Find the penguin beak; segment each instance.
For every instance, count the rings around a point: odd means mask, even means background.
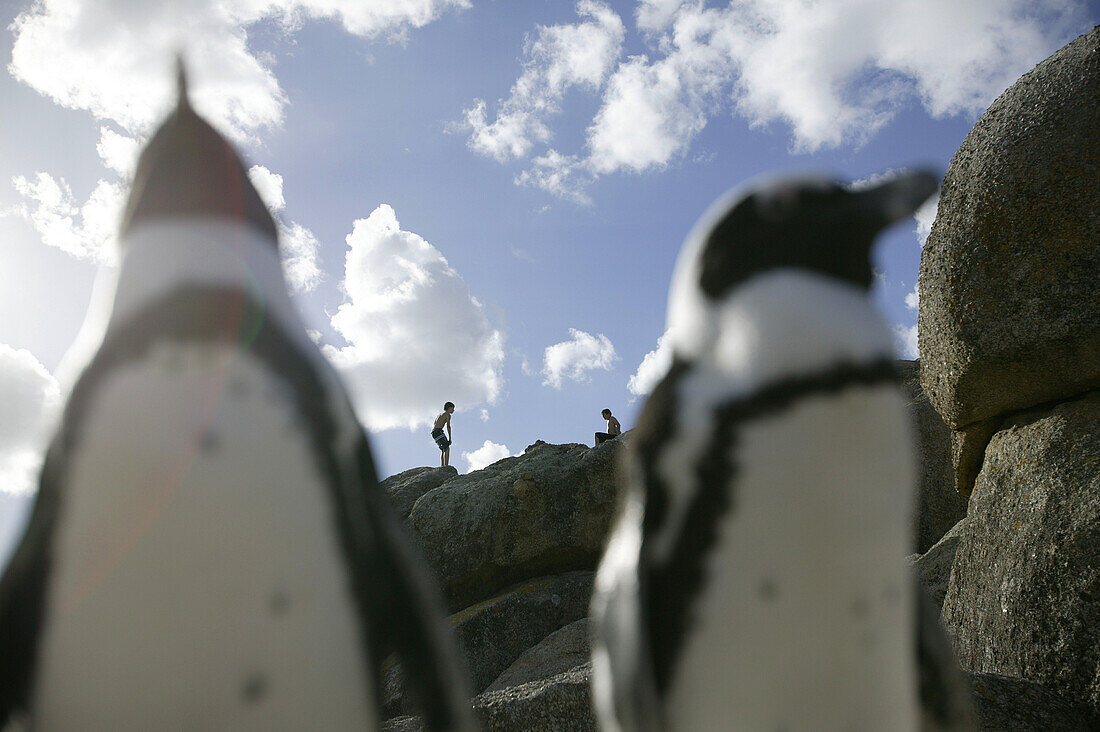
[[[913,214],[939,188],[940,176],[928,170],[918,170],[901,173],[876,186],[855,192],[857,209],[860,217],[875,231],[882,229]]]

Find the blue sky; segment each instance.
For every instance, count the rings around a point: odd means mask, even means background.
[[[302,317],[348,383],[384,474],[439,461],[426,427],[447,399],[457,402],[451,463],[463,471],[521,450],[535,441],[590,442],[608,406],[629,429],[659,372],[667,286],[676,254],[692,223],[717,196],[747,178],[776,170],[821,170],[855,181],[914,164],[942,170],[983,109],[1025,71],[1100,20],[1100,3],[1068,0],[844,0],[816,3],[787,0],[602,2],[449,0],[44,0],[0,3],[5,69],[0,75],[0,399],[0,535],[9,535],[33,487],[39,446],[64,397],[57,368],[82,322],[97,271],[114,266],[114,228],[135,152],[170,105],[174,50],[188,54],[196,106],[233,139],[283,227],[287,270]],[[915,357],[916,283],[921,244],[934,215],[934,204],[889,232],[877,250],[876,302],[899,336],[899,354]]]

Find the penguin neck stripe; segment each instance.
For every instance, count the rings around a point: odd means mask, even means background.
[[[649,568],[643,577],[649,642],[654,659],[655,682],[660,693],[666,692],[684,644],[695,602],[704,584],[705,560],[717,542],[720,520],[737,505],[736,484],[738,467],[733,460],[741,424],[785,410],[808,397],[838,393],[849,387],[866,387],[896,382],[898,377],[894,361],[885,357],[865,364],[842,363],[810,375],[784,379],[766,386],[749,395],[733,399],[717,406],[714,411],[715,429],[697,465],[694,489],[675,543],[667,561],[657,565],[649,557],[644,564]],[[659,529],[668,518],[667,488],[657,480],[654,466],[647,471],[647,536]],[[685,365],[675,375],[680,381],[691,368]],[[649,516],[652,507],[657,515]]]
[[[140,224],[124,236],[125,252],[121,265],[111,318],[112,325],[126,321],[152,305],[166,293],[181,288],[235,288],[261,303],[269,314],[288,326],[298,325],[297,315],[287,295],[280,261],[267,235],[254,227],[241,222],[221,218],[200,217],[188,220],[162,220]],[[287,333],[296,333],[297,329],[290,327]]]

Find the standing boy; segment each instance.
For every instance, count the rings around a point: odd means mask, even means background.
[[[435,420],[433,429],[431,433],[432,437],[441,450],[441,466],[445,466],[449,465],[449,448],[452,443],[451,434],[451,416],[455,410],[455,406],[452,402],[447,401],[444,406],[444,410]],[[447,433],[445,436],[443,426],[446,426]]]
[[[601,413],[603,417],[607,422],[607,432],[595,432],[596,446],[607,440],[615,438],[621,434],[621,427],[619,422],[612,414],[611,410],[604,408]]]

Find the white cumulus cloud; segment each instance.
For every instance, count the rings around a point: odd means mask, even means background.
[[[194,105],[239,141],[253,138],[259,129],[281,123],[286,97],[270,68],[248,48],[248,26],[263,20],[279,21],[287,32],[294,32],[305,20],[325,18],[338,20],[347,32],[366,37],[385,35],[399,40],[408,29],[423,26],[450,8],[469,8],[469,0],[278,0],[165,0],[153,3],[130,0],[41,0],[17,16],[11,26],[15,39],[8,68],[10,75],[67,108],[86,110],[98,118],[112,120],[129,133],[146,132],[170,105],[174,92],[170,66],[176,50],[183,49],[194,81]]]
[[[24,349],[16,349],[6,344],[0,344],[0,404],[4,405],[4,419],[0,421],[0,493],[27,495],[37,490],[37,477],[44,453],[44,449],[61,407],[61,394],[58,382],[33,354]]]
[[[656,348],[646,354],[635,372],[628,380],[628,391],[635,396],[644,396],[650,393],[667,373],[672,363],[672,351],[671,340],[667,332],[658,338]]]
[[[552,149],[547,153],[532,160],[532,167],[519,173],[513,181],[518,185],[536,187],[562,198],[572,200],[581,205],[588,205],[592,203],[591,199],[583,190],[592,182],[592,177],[583,161],[576,156],[565,156]]]
[[[86,110],[99,119],[111,120],[132,134],[145,132],[168,108],[174,93],[171,66],[175,49],[185,49],[193,78],[202,82],[195,87],[196,106],[239,140],[251,137],[259,127],[280,123],[285,97],[273,74],[248,49],[244,23],[260,18],[243,3],[223,3],[212,0],[179,0],[156,3],[138,3],[127,0],[43,0],[17,16],[11,27],[15,37],[8,73],[66,108]]]
[[[918,340],[918,326],[915,324],[911,326],[894,325],[894,331],[895,345],[899,355],[904,358],[909,359],[915,359],[919,358]]]
[[[109,127],[100,127],[100,138],[96,149],[105,166],[114,171],[123,178],[128,180],[132,178],[143,141],[133,137],[118,133]]]
[[[504,458],[512,456],[512,452],[506,445],[496,443],[486,440],[481,447],[471,452],[463,452],[462,456],[467,462],[467,472],[471,472],[479,470]]]
[[[914,214],[916,225],[915,231],[920,247],[924,247],[936,217],[939,199],[939,194],[933,196],[920,207]],[[919,283],[914,283],[913,290],[905,295],[904,302],[909,309],[917,310],[919,306]],[[911,338],[902,342],[912,341],[912,347],[906,351],[916,354],[916,333],[914,328]],[[915,354],[911,357],[916,358]]]
[[[648,34],[659,32],[670,24],[675,15],[688,0],[639,0],[636,12],[636,17],[638,28]]]
[[[926,242],[937,215],[939,199],[939,194],[933,196],[927,201],[915,212],[916,228],[915,232],[917,235],[919,244],[922,248]]]
[[[932,117],[978,113],[1021,75],[1089,25],[1082,2],[1065,0],[902,0],[886,3],[858,0],[809,3],[798,0],[739,0],[722,7],[709,7],[701,0],[641,0],[635,14],[637,29],[647,41],[647,53],[631,55],[598,82],[581,88],[600,97],[600,106],[586,131],[585,151],[538,150],[553,137],[546,115],[535,107],[515,102],[515,110],[531,110],[537,124],[519,123],[528,118],[511,112],[523,80],[542,78],[552,67],[551,59],[527,54],[521,76],[494,123],[488,124],[483,101],[466,111],[473,130],[470,148],[501,160],[532,157],[535,164],[515,179],[517,184],[538,186],[555,195],[587,203],[583,189],[603,174],[659,169],[684,157],[696,136],[716,114],[735,114],[757,128],[776,125],[789,132],[793,149],[803,152],[864,142],[907,105],[920,104]],[[495,143],[479,142],[477,131],[485,132]],[[549,107],[556,112],[559,97]]]
[[[311,231],[295,222],[287,225],[280,221],[280,243],[283,269],[288,282],[295,291],[306,292],[313,290],[324,277],[318,261],[319,242]]]
[[[470,0],[371,0],[367,2],[359,0],[251,0],[249,4],[261,14],[274,10],[299,23],[302,18],[330,18],[338,20],[347,32],[358,36],[369,37],[385,35],[396,41],[403,41],[409,29],[419,28],[433,21],[450,8],[464,9],[472,6]]]
[[[141,142],[172,105],[175,94],[172,64],[177,51],[185,54],[190,80],[190,96],[199,112],[238,143],[259,141],[262,131],[281,125],[287,100],[271,67],[272,58],[255,55],[248,45],[248,28],[262,21],[273,21],[289,35],[310,19],[331,19],[353,35],[402,40],[409,29],[424,26],[451,8],[469,8],[469,0],[206,0],[39,0],[17,15],[9,27],[14,38],[7,70],[11,77],[68,109],[83,110],[113,126],[102,125],[96,149],[105,166],[119,175],[123,182],[99,181],[85,203],[78,203],[62,177],[40,172],[32,179],[17,175],[12,182],[26,202],[15,210],[29,220],[46,243],[81,258],[110,263],[115,260],[114,239],[125,194]],[[315,240],[310,232],[292,222],[283,228],[288,275],[297,289],[306,291],[316,284]]]
[[[619,66],[610,80],[600,108],[587,132],[588,164],[595,175],[603,175],[622,169],[635,172],[662,167],[685,152],[719,106],[718,94],[729,82],[735,65],[715,37],[718,27],[714,15],[700,12],[697,16],[680,9],[674,28],[660,42],[668,53],[654,62],[643,56],[635,56]]]
[[[892,118],[901,105],[915,98],[933,117],[979,112],[1023,73],[1070,39],[1080,16],[1063,0],[975,0],[961,4],[952,0],[900,0],[886,4],[859,0],[814,4],[758,0],[745,4],[746,13],[731,11],[720,20],[717,35],[739,70],[735,95],[737,110],[753,124],[783,123],[790,128],[796,149],[811,150],[864,140]]]
[[[919,305],[919,283],[914,284],[913,290],[905,296],[904,301],[907,307],[914,310],[918,309]]]
[[[260,165],[254,165],[247,170],[249,178],[263,201],[273,213],[279,213],[284,209],[286,204],[283,192],[283,176],[274,173],[264,166]]]
[[[503,335],[490,325],[482,305],[470,294],[467,284],[435,247],[413,232],[402,230],[392,207],[382,203],[366,219],[355,220],[352,233],[348,235],[344,287],[348,299],[331,319],[332,326],[349,344],[340,348],[326,346],[323,351],[345,376],[360,416],[372,431],[404,426],[411,428],[430,423],[444,401],[453,401],[461,410],[496,401],[503,386]]]
[[[611,370],[614,364],[619,358],[611,341],[603,334],[592,335],[584,331],[569,328],[570,340],[551,345],[544,350],[542,374],[545,378],[542,384],[561,389],[563,378],[583,382],[591,370]]]

